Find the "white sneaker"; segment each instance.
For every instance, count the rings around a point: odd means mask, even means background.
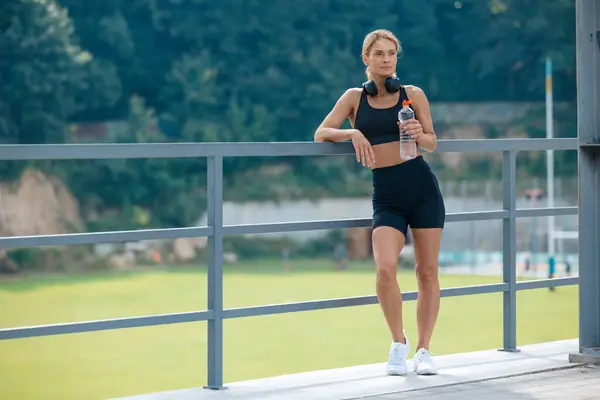
[[[387,366],[387,375],[406,375],[407,371],[407,366],[406,359],[410,351],[410,345],[404,331],[403,332],[405,339],[405,343],[397,342],[393,342],[390,349],[388,361]]]
[[[416,353],[413,359],[414,370],[417,374],[422,375],[433,375],[437,374],[437,369],[435,365],[434,359],[430,352],[424,348],[420,348]]]

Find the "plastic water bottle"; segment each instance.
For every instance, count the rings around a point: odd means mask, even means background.
[[[400,129],[400,155],[403,160],[408,160],[416,158],[417,154],[417,148],[415,139],[414,139],[401,128]],[[404,100],[402,104],[403,105],[402,109],[398,112],[398,118],[399,122],[403,122],[414,118],[414,112],[409,106],[412,102],[412,100]]]

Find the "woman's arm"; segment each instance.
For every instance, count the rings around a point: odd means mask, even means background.
[[[317,142],[341,142],[352,139],[353,134],[355,134],[355,129],[338,129],[351,114],[353,110],[353,106],[355,101],[355,97],[352,89],[348,89],[338,100],[331,111],[325,118],[317,129],[314,135],[314,140]]]
[[[415,86],[411,86],[408,94],[410,99],[412,99],[416,114],[416,118],[419,122],[422,128],[422,134],[416,139],[417,145],[428,152],[433,152],[437,147],[437,139],[433,125],[429,102],[424,92],[421,88]]]
[[[360,90],[352,89],[348,89],[338,100],[333,108],[317,129],[314,135],[315,142],[341,142],[351,140],[356,153],[357,162],[362,163],[362,165],[372,167],[375,163],[375,155],[369,142],[359,130],[355,129],[338,129],[351,114],[360,94]]]

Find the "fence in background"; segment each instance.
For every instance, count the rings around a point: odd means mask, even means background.
[[[0,248],[91,244],[191,237],[207,237],[209,254],[208,283],[208,309],[199,311],[57,324],[0,329],[0,340],[12,339],[200,321],[208,321],[208,372],[206,388],[219,389],[223,388],[223,323],[225,319],[374,304],[378,301],[375,295],[239,308],[223,309],[223,240],[224,236],[258,233],[271,233],[371,226],[371,218],[307,221],[245,225],[223,225],[223,158],[228,157],[242,157],[354,155],[351,143],[163,143],[157,144],[89,144],[67,145],[0,145],[0,160],[83,159],[167,158],[208,157],[207,180],[209,197],[207,226],[178,228],[11,237],[0,237]],[[518,351],[516,340],[516,291],[579,284],[579,277],[574,277],[516,282],[516,219],[523,217],[540,217],[578,214],[578,207],[529,208],[516,209],[516,152],[521,151],[562,150],[578,150],[578,139],[487,139],[439,141],[437,152],[503,152],[502,175],[503,208],[496,210],[447,214],[447,222],[503,220],[503,283],[442,289],[442,297],[502,292],[503,299],[503,351]],[[416,300],[417,292],[403,293],[403,299],[409,301]]]

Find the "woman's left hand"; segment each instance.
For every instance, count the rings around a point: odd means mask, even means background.
[[[398,122],[399,127],[412,137],[412,138],[416,140],[417,139],[423,134],[423,130],[421,125],[419,121],[416,119],[411,119],[402,123]]]

